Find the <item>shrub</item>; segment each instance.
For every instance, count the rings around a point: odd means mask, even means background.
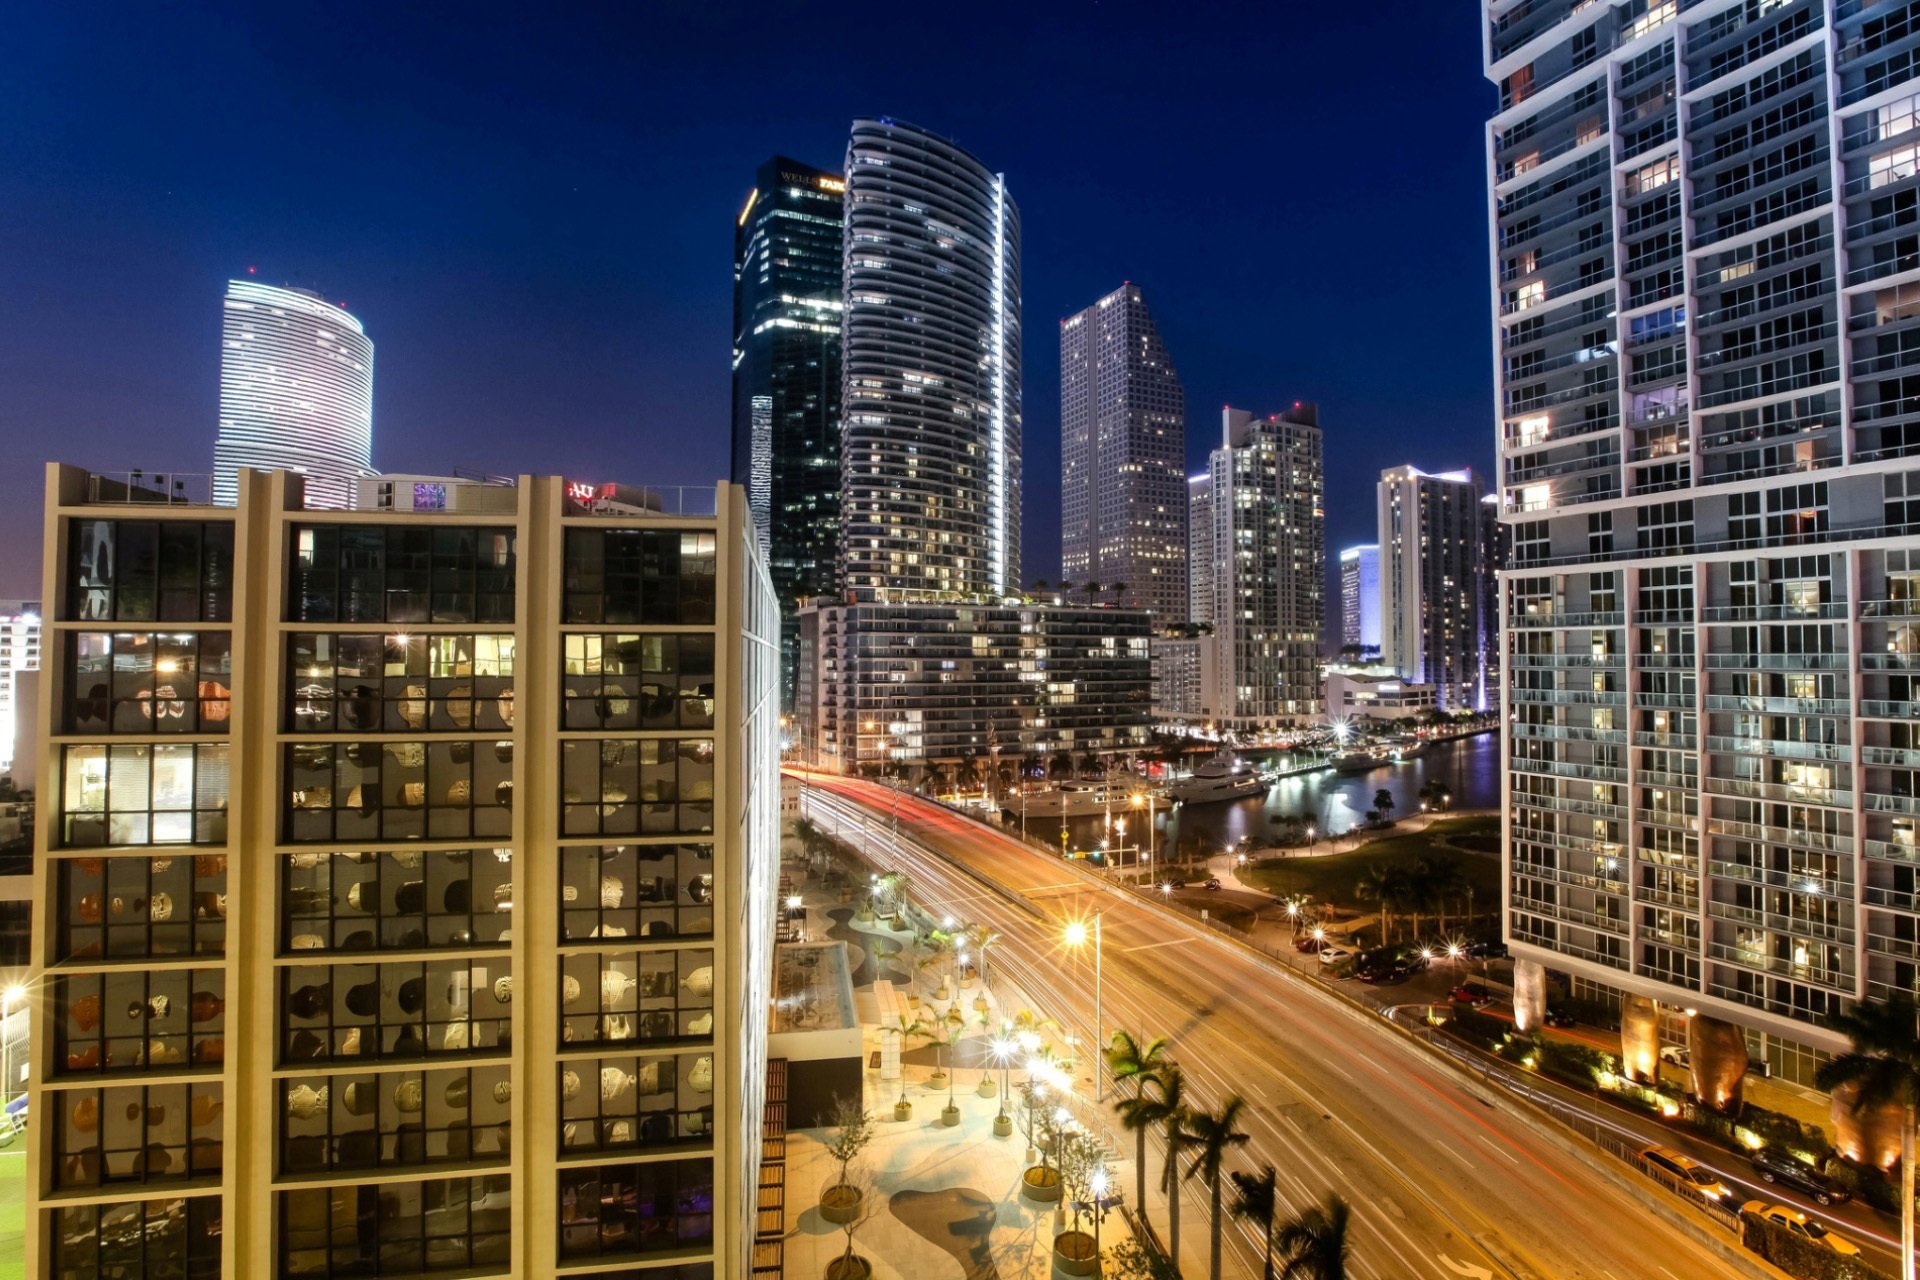
[[[1855,1257],[1842,1256],[1797,1236],[1784,1227],[1751,1214],[1741,1213],[1741,1238],[1743,1245],[1767,1261],[1801,1280],[1886,1280],[1886,1274]]]

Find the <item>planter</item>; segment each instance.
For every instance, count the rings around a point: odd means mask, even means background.
[[[1099,1259],[1094,1238],[1088,1233],[1076,1230],[1069,1230],[1056,1235],[1053,1242],[1053,1258],[1055,1267],[1063,1274],[1077,1276],[1093,1276],[1099,1273]]]
[[[984,995],[980,996],[976,996],[972,1002],[972,1006],[976,1013],[983,1015],[989,1013],[989,1005]]]
[[[1000,1114],[995,1117],[992,1126],[993,1136],[1002,1138],[1011,1137],[1013,1130],[1013,1125],[1011,1117],[1005,1114]]]
[[[863,1257],[855,1254],[851,1259],[841,1256],[834,1259],[829,1263],[825,1271],[826,1280],[868,1280],[872,1273],[870,1263]]]
[[[826,1221],[840,1226],[855,1220],[860,1213],[863,1195],[859,1188],[841,1184],[827,1187],[822,1193],[819,1204],[820,1215]]]
[[[1021,1191],[1028,1199],[1041,1203],[1057,1203],[1061,1197],[1062,1189],[1058,1171],[1050,1167],[1034,1166],[1026,1169],[1023,1173]]]
[[[997,1091],[997,1087],[990,1075],[983,1074],[976,1090],[977,1096],[986,1099],[995,1098]]]
[[[894,1110],[894,1117],[896,1121],[906,1121],[911,1119],[912,1113],[912,1104],[908,1101],[903,1100],[896,1103]]]
[[[943,1127],[956,1127],[960,1121],[960,1111],[957,1106],[950,1104],[942,1108],[940,1121]]]
[[[946,1071],[937,1069],[928,1077],[928,1085],[930,1089],[937,1090],[945,1086],[948,1078]]]
[[[863,909],[856,912],[854,919],[857,923],[869,925],[875,923],[875,917],[873,912],[869,910]]]

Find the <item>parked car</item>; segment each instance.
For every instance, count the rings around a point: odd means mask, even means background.
[[[1723,1202],[1731,1195],[1730,1190],[1711,1170],[1691,1158],[1669,1148],[1652,1146],[1641,1151],[1641,1156],[1648,1166],[1690,1187],[1702,1195]]]
[[[1843,1256],[1853,1256],[1859,1254],[1859,1248],[1851,1241],[1828,1230],[1819,1223],[1808,1219],[1804,1213],[1784,1205],[1768,1205],[1761,1201],[1755,1200],[1742,1205],[1741,1212],[1759,1217],[1785,1227],[1796,1235],[1817,1246]]]
[[[1177,890],[1187,888],[1187,882],[1183,877],[1173,876],[1168,882],[1171,888]]]
[[[1567,1028],[1575,1025],[1576,1021],[1573,1015],[1565,1009],[1549,1006],[1544,1013],[1543,1020],[1548,1027],[1561,1028]]]
[[[1788,1153],[1770,1148],[1764,1148],[1751,1154],[1751,1163],[1755,1173],[1764,1182],[1786,1186],[1800,1191],[1824,1206],[1844,1202],[1851,1198],[1851,1192]]]
[[[1659,1060],[1683,1069],[1688,1069],[1690,1062],[1690,1055],[1687,1047],[1676,1045],[1663,1045],[1659,1050]]]
[[[1499,940],[1481,940],[1469,944],[1465,953],[1469,958],[1480,959],[1495,959],[1506,958],[1509,954],[1507,944]]]
[[[1203,883],[1203,888],[1210,890],[1218,890],[1222,888],[1221,881],[1216,877],[1209,876]]]
[[[1324,965],[1333,965],[1352,958],[1353,952],[1330,942],[1322,944],[1318,952],[1320,963]]]
[[[1396,962],[1387,965],[1370,968],[1358,974],[1362,981],[1372,984],[1394,984],[1407,980],[1414,971],[1412,966],[1403,962]]]
[[[1493,997],[1487,988],[1478,983],[1465,983],[1453,987],[1449,993],[1449,997],[1453,1002],[1477,1006],[1489,1003]]]
[[[1309,954],[1320,952],[1326,944],[1322,939],[1317,939],[1310,935],[1301,935],[1295,939],[1294,945],[1297,952]]]

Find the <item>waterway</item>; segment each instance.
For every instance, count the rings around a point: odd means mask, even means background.
[[[1250,796],[1237,801],[1175,806],[1171,811],[1155,810],[1155,847],[1177,847],[1180,840],[1198,837],[1214,848],[1229,848],[1249,837],[1255,846],[1268,843],[1276,829],[1273,816],[1310,817],[1322,835],[1337,835],[1361,823],[1377,792],[1385,788],[1394,798],[1394,812],[1402,816],[1419,810],[1419,790],[1435,778],[1449,791],[1454,809],[1495,809],[1499,803],[1499,735],[1488,733],[1436,745],[1417,758],[1359,773],[1339,773],[1326,769],[1280,779],[1262,796]],[[1091,847],[1099,842],[1103,817],[1068,819],[1069,839],[1076,847]],[[1029,819],[1028,834],[1052,842],[1058,839],[1060,818]],[[1128,826],[1121,837],[1128,846],[1141,842],[1143,813],[1137,811],[1124,815]],[[1265,760],[1255,753],[1244,753],[1248,761]]]

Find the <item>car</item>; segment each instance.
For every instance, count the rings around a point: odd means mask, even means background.
[[[1687,1047],[1676,1045],[1663,1045],[1659,1050],[1658,1055],[1661,1061],[1682,1069],[1688,1069],[1690,1061],[1690,1055]]]
[[[1177,890],[1187,888],[1187,881],[1181,877],[1176,876],[1169,879],[1168,883],[1171,888]]]
[[[1750,1159],[1755,1174],[1766,1183],[1783,1185],[1801,1191],[1823,1206],[1844,1202],[1851,1198],[1851,1193],[1805,1163],[1784,1152],[1769,1148],[1764,1148],[1753,1153]]]
[[[1203,888],[1210,890],[1218,890],[1222,888],[1222,884],[1218,877],[1208,877],[1203,884]]]
[[[1489,1003],[1493,997],[1487,988],[1478,983],[1466,983],[1454,986],[1449,993],[1449,999],[1456,1003],[1478,1006]]]
[[[1318,953],[1321,965],[1333,965],[1352,958],[1354,953],[1349,950],[1330,942],[1322,943]]]
[[[1572,1014],[1563,1009],[1549,1006],[1542,1017],[1546,1026],[1557,1028],[1567,1028],[1576,1025],[1576,1020]]]
[[[1402,962],[1396,962],[1389,965],[1374,967],[1358,974],[1362,981],[1372,984],[1394,984],[1407,980],[1414,971],[1412,966]]]
[[[1725,1201],[1731,1196],[1730,1190],[1710,1169],[1691,1158],[1669,1148],[1658,1146],[1651,1146],[1642,1150],[1641,1158],[1649,1168],[1696,1192],[1702,1196],[1717,1201]]]
[[[1499,959],[1508,957],[1508,946],[1503,940],[1482,940],[1468,944],[1465,953],[1467,957],[1477,959]]]
[[[1769,1205],[1755,1199],[1741,1206],[1741,1213],[1756,1216],[1784,1227],[1798,1236],[1820,1247],[1842,1256],[1853,1256],[1859,1254],[1859,1248],[1851,1241],[1828,1230],[1799,1211],[1784,1205]]]
[[[1309,954],[1316,953],[1322,950],[1326,944],[1323,939],[1319,939],[1309,935],[1302,935],[1295,939],[1294,945],[1297,952]]]

